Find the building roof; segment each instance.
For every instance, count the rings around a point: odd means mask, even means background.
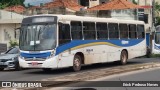
[[[4,10],[11,11],[18,13],[22,13],[26,10],[23,6],[19,5],[15,6],[11,6],[4,9]]]
[[[62,7],[68,8],[75,11],[79,11],[81,7],[82,8],[84,7],[80,5],[75,1],[77,0],[55,0],[55,1],[48,3],[45,4],[44,7],[47,8]]]
[[[102,4],[98,5],[94,7],[92,7],[86,10],[92,11],[90,10],[111,10],[124,9],[129,9],[142,8],[141,6],[134,4],[126,0],[112,0],[112,1]]]
[[[145,9],[149,9],[153,7],[148,5],[146,6],[140,6]]]

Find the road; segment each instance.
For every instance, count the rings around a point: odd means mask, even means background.
[[[40,69],[30,69],[19,71],[15,71],[11,70],[1,71],[0,74],[0,81],[29,81],[42,80],[42,79],[54,77],[66,75],[74,73],[78,73],[76,72],[72,72],[72,69],[70,68],[66,68],[64,69],[60,69],[54,70],[51,72],[47,72],[49,73],[44,72]],[[96,69],[100,69],[107,68],[115,67],[118,66],[114,63],[107,63],[103,64],[97,64],[86,66],[84,66],[80,72],[91,71]],[[138,59],[134,59],[127,62],[129,63],[126,65],[138,64],[152,62],[158,62],[160,61],[159,58],[136,58]]]
[[[114,75],[101,78],[89,81],[82,82],[73,84],[71,84],[61,87],[46,89],[49,90],[53,90],[51,89],[58,90],[160,90],[160,77],[159,79],[160,73],[160,67],[156,68],[154,68],[145,70],[145,69],[138,71],[129,72],[121,74],[118,74]],[[135,87],[127,87],[126,85],[126,87],[122,85],[123,86],[118,87],[117,83],[122,83],[126,81],[131,83],[129,84],[132,84],[132,81],[139,81],[134,83],[136,84],[139,83],[143,83],[140,81],[146,81],[146,82],[142,84],[152,83],[149,81],[153,81],[154,83],[159,85],[159,87],[137,87],[139,86]],[[108,86],[107,88],[107,84],[111,84],[113,85],[108,85],[109,87]],[[111,86],[116,86],[114,87],[110,87]],[[112,83],[112,81],[114,82],[116,83]],[[158,81],[158,83],[155,82]]]

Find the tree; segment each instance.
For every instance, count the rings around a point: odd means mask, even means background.
[[[156,19],[156,25],[160,25],[160,4],[157,2],[155,2],[155,6],[154,9],[155,7]]]
[[[157,2],[155,2],[155,11],[158,17],[160,14],[160,4]]]
[[[0,0],[0,9],[5,9],[3,8],[16,5],[20,5],[25,6],[24,3],[25,0]]]

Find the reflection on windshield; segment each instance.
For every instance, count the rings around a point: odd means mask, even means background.
[[[22,26],[21,30],[20,41],[20,49],[23,50],[35,51],[36,49],[36,51],[41,50],[48,50],[52,49],[56,47],[56,25],[54,24],[48,24],[46,25],[36,25],[26,26]]]
[[[156,44],[160,44],[160,32],[159,32],[155,34],[155,42]]]

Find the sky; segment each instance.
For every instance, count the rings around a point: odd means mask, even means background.
[[[54,1],[52,0],[25,0],[24,4],[27,5],[28,5],[29,2],[31,5],[40,5],[40,3],[44,3]]]

